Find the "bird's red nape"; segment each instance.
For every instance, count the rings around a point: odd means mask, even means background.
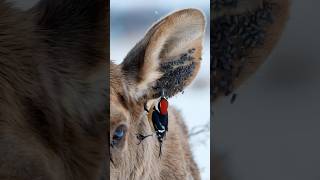
[[[160,109],[160,114],[164,115],[168,113],[167,111],[168,107],[168,102],[165,98],[161,98],[160,102],[159,103],[160,107],[159,111]]]

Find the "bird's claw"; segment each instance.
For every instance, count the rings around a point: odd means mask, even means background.
[[[144,139],[153,135],[154,134],[146,135],[146,136],[141,134],[137,134],[136,136],[139,141],[140,142],[136,145],[142,144],[141,143]]]

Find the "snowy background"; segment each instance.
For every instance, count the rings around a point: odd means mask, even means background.
[[[196,1],[192,0],[155,0],[151,1],[145,0],[126,1],[122,0],[111,0],[110,3],[110,23],[110,49],[111,59],[118,63],[120,63],[129,51],[144,35],[151,25],[162,17],[174,11],[185,8],[197,8],[202,10],[205,13],[208,23],[210,15],[210,4],[209,0]],[[209,59],[210,55],[209,44],[210,40],[209,29],[210,29],[209,24],[207,24],[205,41],[203,53],[203,62],[199,73],[196,79],[189,87],[185,89],[184,94],[179,94],[169,100],[171,104],[181,111],[182,114],[190,131],[195,132],[199,129],[207,127],[207,131],[198,135],[191,136],[191,147],[196,161],[200,169],[202,178],[204,180],[210,180],[210,133],[209,129],[210,111],[210,63]]]

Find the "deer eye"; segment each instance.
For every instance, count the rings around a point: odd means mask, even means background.
[[[118,140],[120,140],[124,135],[124,130],[122,129],[117,129],[114,134],[113,139]]]
[[[112,141],[112,145],[117,146],[115,145],[119,145],[122,141],[122,139],[124,139],[126,132],[127,129],[125,125],[121,125],[117,127],[113,134]]]

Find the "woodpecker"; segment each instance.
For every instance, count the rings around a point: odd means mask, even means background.
[[[147,109],[146,104],[144,108],[148,113],[148,117],[149,123],[153,128],[158,140],[160,145],[160,149],[159,156],[160,158],[162,151],[162,144],[168,130],[168,106],[169,104],[167,99],[166,99],[163,94],[160,99],[156,105],[151,106],[150,110]],[[153,134],[145,136],[141,134],[137,134],[137,137],[140,141],[138,144],[140,144],[142,140],[152,135]]]
[[[157,107],[155,106],[153,107],[152,118],[151,118],[154,129],[157,134],[158,138],[162,140],[168,130],[168,100],[163,97],[161,97]]]
[[[158,102],[158,107],[154,106],[152,114],[152,118],[151,118],[153,125],[155,131],[160,145],[160,149],[159,156],[160,158],[162,151],[162,145],[164,137],[165,137],[168,130],[168,102],[166,98],[165,97],[161,97],[159,103]]]

